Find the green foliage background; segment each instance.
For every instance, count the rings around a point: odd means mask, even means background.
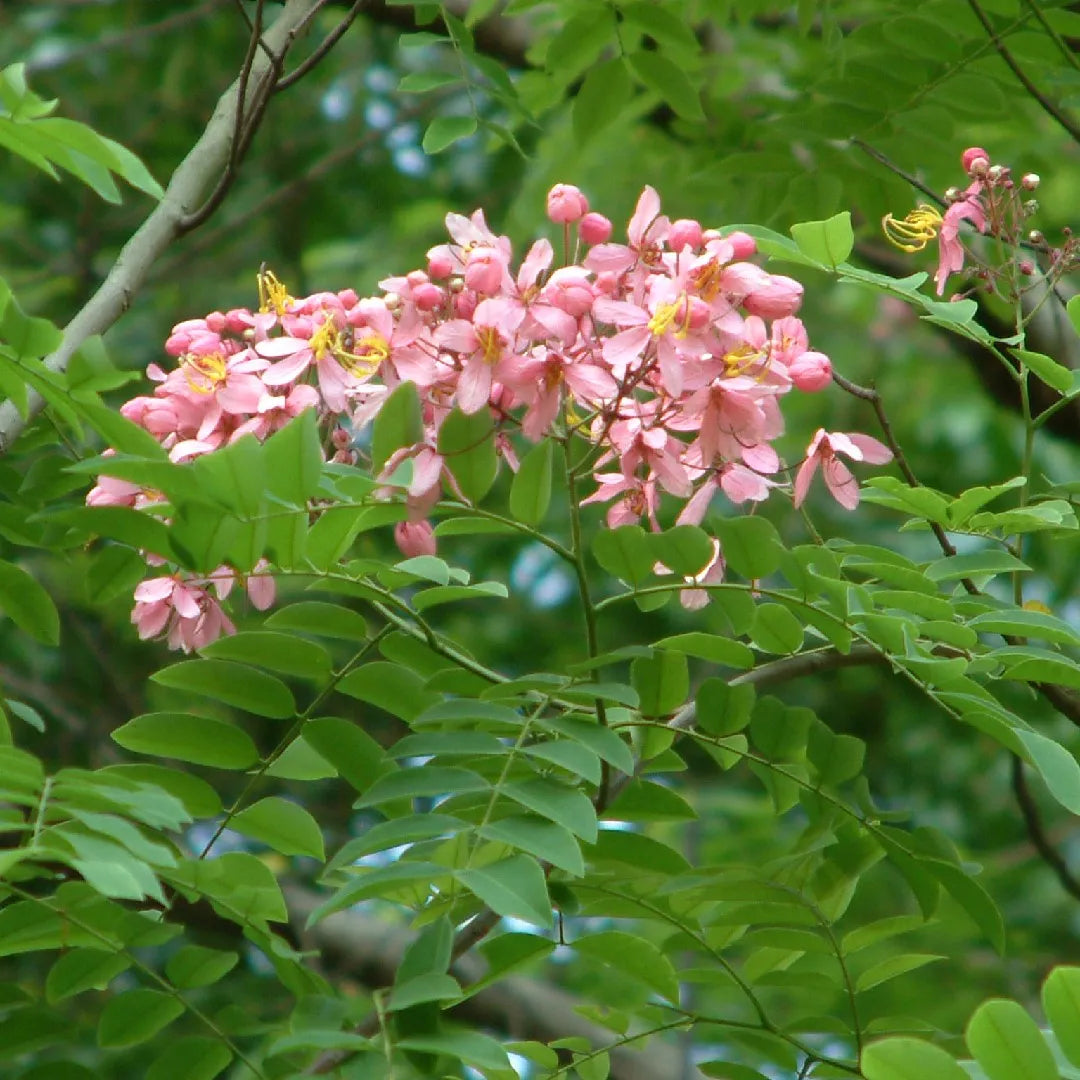
[[[672,216],[775,229],[852,212],[855,265],[897,277],[932,268],[932,253],[903,257],[883,244],[877,221],[923,200],[904,175],[937,192],[962,181],[960,150],[984,144],[995,159],[1041,175],[1039,228],[1057,238],[1076,202],[1080,17],[1071,4],[1024,0],[836,0],[782,5],[761,0],[522,0],[451,5],[364,3],[353,27],[311,74],[274,98],[230,192],[209,221],[172,245],[104,341],[114,369],[86,378],[112,407],[136,389],[172,324],[214,308],[253,303],[256,270],[265,262],[297,295],[328,287],[371,291],[442,239],[444,214],[477,207],[520,248],[545,227],[544,194],[554,181],[577,183],[620,229],[645,182],[657,185]],[[0,672],[16,751],[0,748],[0,811],[19,844],[17,805],[49,805],[74,852],[0,898],[0,1072],[17,1078],[302,1076],[321,1052],[350,1047],[385,976],[299,931],[281,933],[279,878],[290,902],[348,842],[336,871],[364,852],[384,758],[440,693],[474,697],[482,686],[460,669],[433,687],[420,684],[447,665],[399,632],[365,647],[294,616],[243,614],[240,629],[285,632],[308,644],[247,638],[271,672],[225,668],[202,699],[190,696],[192,669],[137,639],[127,616],[139,566],[117,536],[64,520],[85,494],[87,474],[68,467],[101,449],[85,395],[70,417],[56,402],[0,461],[0,557],[26,573],[1,583]],[[1008,1057],[1031,1033],[1013,1012],[981,1013],[1006,1046],[984,1054],[958,1036],[984,999],[1014,997],[1067,1043],[1067,1022],[1040,1012],[1040,987],[1051,968],[1078,958],[1077,901],[1036,849],[1014,797],[1010,756],[999,741],[933,707],[914,683],[869,665],[829,671],[761,692],[751,728],[754,750],[820,788],[830,754],[866,755],[832,785],[864,817],[861,827],[809,795],[801,802],[774,773],[737,766],[708,743],[641,729],[620,751],[561,736],[556,778],[581,782],[632,745],[661,775],[626,816],[662,848],[596,849],[588,810],[521,804],[555,826],[542,843],[563,932],[583,945],[573,954],[548,937],[495,938],[485,958],[531,977],[566,992],[611,1033],[675,1025],[663,1002],[753,1025],[727,975],[701,974],[729,944],[717,926],[752,926],[733,954],[811,1057],[768,1030],[746,1033],[706,1019],[667,1039],[708,1076],[835,1075],[856,1055],[834,939],[878,923],[883,939],[853,964],[865,1035],[922,1034],[1000,1077],[1049,1075]],[[0,67],[25,61],[30,88],[74,119],[131,149],[164,186],[242,64],[254,3],[42,2],[0,8]],[[993,356],[840,274],[800,266],[811,337],[848,379],[877,386],[916,476],[948,496],[1018,475],[1024,434],[1014,387],[995,378]],[[90,297],[154,201],[126,158],[109,176],[78,155],[54,179],[8,147],[0,127],[0,274],[24,311],[62,327]],[[563,671],[583,658],[576,593],[564,570],[511,534],[447,536],[439,554],[477,580],[507,583],[510,596],[436,608],[440,635],[507,676]],[[470,910],[436,905],[412,926],[423,935],[406,974],[431,980],[411,1004],[398,998],[396,1075],[507,1075],[492,1039],[527,1041],[491,1013],[436,1027],[449,930]],[[701,613],[620,603],[597,616],[601,651],[698,632],[726,642],[741,634],[720,602]],[[1063,656],[1076,655],[1076,521],[1030,539],[1028,593],[1067,625]],[[825,539],[882,547],[921,568],[941,555],[924,529],[896,530],[903,516],[869,503],[852,516],[817,499],[812,521]],[[461,884],[500,912],[543,924],[536,837],[513,836],[509,892],[468,865]],[[950,867],[934,918],[867,835],[893,813],[913,849]],[[1036,445],[1032,490],[1073,498],[1079,427],[1072,403]],[[874,430],[870,407],[837,391],[795,404],[790,431]],[[994,687],[1002,705],[1073,755],[1076,728],[1024,681]],[[420,784],[385,794],[420,800],[452,790],[466,818],[473,809],[458,773],[431,780],[433,767],[484,769],[432,733],[411,752],[442,755]],[[412,878],[331,895],[400,930],[427,865]],[[557,1059],[532,1046],[535,1075],[634,1076],[617,1057],[571,1042]],[[1073,814],[1028,770],[1046,835],[1067,869],[1080,861]],[[951,1061],[903,1044],[897,1064],[864,1062],[865,1076],[951,1075]],[[604,673],[642,696],[656,693],[672,647]],[[127,850],[134,887],[85,872],[109,831]],[[6,311],[0,338],[39,358],[54,347],[53,333]],[[149,763],[173,727],[130,721],[166,713],[201,716],[162,772]],[[198,880],[193,858],[235,802],[231,850]],[[670,922],[708,904],[727,906],[704,948]],[[361,533],[350,556],[384,566],[398,560],[386,526]],[[811,542],[804,521],[776,506],[767,512],[787,550]],[[312,594],[286,582],[276,609],[313,598],[366,612],[364,595]],[[319,718],[290,751],[280,742],[295,699]],[[545,532],[568,536],[567,496],[557,475]],[[589,561],[601,602],[618,593],[616,559]],[[709,678],[735,671],[689,652],[690,695]],[[438,586],[442,568],[384,578],[384,589]],[[178,893],[171,925],[151,928],[136,913]],[[348,8],[328,3],[300,47],[308,51]],[[382,1055],[362,1052],[340,1075],[381,1076]],[[197,662],[200,674],[244,656],[223,643]],[[1072,330],[1041,350],[1078,367]],[[611,890],[640,898],[671,889],[663,917]],[[572,888],[583,840],[595,892]],[[1076,981],[1065,972],[1046,992],[1076,1002]],[[511,478],[500,474],[489,500],[505,514]],[[245,796],[256,758],[270,777]],[[772,904],[759,925],[737,905]],[[984,303],[977,320],[992,327],[1003,313]],[[1044,98],[1022,86],[996,41]],[[687,694],[656,704],[657,717],[676,711]],[[748,883],[765,867],[784,887]],[[954,603],[950,626],[979,614]],[[596,532],[603,514],[586,507],[586,532]],[[41,899],[79,917],[42,915]],[[474,733],[505,735],[497,717]]]

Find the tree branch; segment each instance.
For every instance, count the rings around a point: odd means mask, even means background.
[[[45,359],[45,366],[61,374],[74,354],[88,338],[105,332],[125,313],[158,257],[185,231],[184,219],[205,200],[229,162],[241,93],[239,78],[221,97],[204,132],[174,172],[162,200],[125,245],[101,287],[65,327],[60,347]],[[267,46],[281,57],[321,0],[288,0],[280,15],[262,36]],[[10,400],[0,405],[0,455],[7,452],[31,419],[40,413],[45,403],[39,394],[30,389],[27,419],[23,418]],[[251,77],[258,81],[265,77],[271,63],[261,51],[251,64]]]
[[[1064,890],[1076,899],[1080,900],[1080,883],[1070,870],[1065,860],[1055,849],[1046,833],[1035,801],[1028,787],[1024,771],[1024,762],[1017,754],[1011,754],[1012,774],[1012,787],[1023,816],[1028,836],[1039,855],[1055,874]]]
[[[585,1036],[595,1048],[616,1043],[616,1034],[584,1019],[575,1009],[580,1003],[568,993],[550,984],[520,976],[509,976],[451,1009],[454,1017],[496,1031],[514,1039],[547,1042],[571,1036]],[[304,929],[307,918],[322,900],[313,892],[285,884],[283,888],[291,918],[305,945],[318,950],[323,959],[371,987],[391,986],[405,950],[414,938],[410,931],[364,915],[355,910],[333,914],[311,928]],[[691,1066],[687,1071],[679,1049],[655,1039],[642,1047],[617,1047],[610,1050],[612,1080],[669,1080],[676,1077],[703,1080],[702,1074]],[[464,984],[475,982],[484,974],[485,964],[476,956],[457,959],[451,971]]]

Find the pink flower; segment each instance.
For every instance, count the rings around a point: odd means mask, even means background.
[[[799,507],[805,499],[813,476],[820,465],[828,490],[844,509],[854,510],[859,501],[858,485],[854,476],[836,455],[840,453],[856,461],[865,461],[872,464],[884,464],[893,459],[892,451],[876,439],[860,433],[831,433],[819,428],[807,449],[807,456],[797,473],[794,485],[794,506]]]
[[[557,184],[550,189],[547,198],[547,214],[549,219],[556,224],[568,224],[581,220],[589,211],[588,200],[578,188],[572,185],[562,184]]]
[[[615,528],[621,525],[638,523],[643,515],[647,516],[653,531],[659,531],[660,527],[656,515],[659,499],[655,482],[651,479],[643,481],[635,477],[628,478],[621,473],[605,473],[594,476],[599,486],[597,491],[581,500],[581,505],[597,502],[609,502],[614,500],[608,510],[606,520],[608,527]]]
[[[591,246],[606,242],[610,237],[613,229],[611,221],[603,215],[595,212],[588,212],[579,223],[579,234],[583,242]]]
[[[726,568],[719,541],[713,538],[713,554],[704,568],[698,574],[684,578],[688,585],[710,585],[722,583]],[[710,599],[710,592],[702,588],[689,588],[680,591],[680,603],[686,610],[697,610],[707,605]]]
[[[224,613],[219,601],[212,596],[205,585],[192,581],[185,582],[177,575],[149,579],[137,585],[134,595],[136,601],[131,620],[144,641],[166,630],[169,646],[188,652],[207,645],[222,635],[235,633],[235,627]]]
[[[788,365],[788,372],[794,385],[803,392],[818,392],[828,387],[832,379],[832,365],[828,357],[819,352],[807,350],[801,354]]]
[[[938,236],[939,246],[939,263],[935,276],[938,295],[942,295],[948,276],[963,269],[965,249],[959,239],[959,230],[962,220],[969,220],[982,233],[986,227],[986,214],[979,198],[985,183],[977,178],[965,191],[962,198],[950,205],[943,216]]]

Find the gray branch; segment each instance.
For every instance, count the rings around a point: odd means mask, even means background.
[[[576,1010],[579,1000],[550,983],[522,976],[509,976],[454,1007],[451,1014],[464,1021],[515,1040],[551,1041],[572,1036],[585,1036],[596,1049],[618,1042],[618,1035],[583,1018]],[[291,918],[305,946],[318,950],[323,961],[374,988],[392,985],[404,952],[413,937],[410,931],[354,910],[334,914],[305,930],[306,919],[323,898],[307,890],[282,883]],[[685,1066],[680,1048],[654,1038],[610,1050],[612,1080],[705,1080],[699,1069]],[[476,981],[485,971],[479,956],[465,956],[456,961],[452,972],[465,984]]]
[[[43,363],[55,373],[64,373],[72,356],[89,338],[104,333],[125,313],[156,261],[185,230],[184,217],[200,207],[228,166],[233,137],[238,128],[236,115],[242,93],[240,77],[222,95],[202,135],[174,172],[162,199],[122,249],[106,279],[82,309],[66,325],[60,345]],[[297,33],[305,26],[319,6],[321,0],[288,0],[280,15],[262,36],[266,47],[280,58],[287,51]],[[28,416],[24,419],[11,401],[0,404],[0,455],[6,453],[31,419],[41,412],[46,402],[33,390],[29,392]],[[259,50],[253,60],[247,82],[252,87],[268,76],[271,63],[264,50]],[[254,105],[253,95],[247,95],[246,115]]]

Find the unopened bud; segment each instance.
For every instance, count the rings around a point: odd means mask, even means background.
[[[1045,236],[1040,230],[1031,230],[1028,235],[1028,242],[1034,245],[1041,246],[1045,245]]]
[[[1018,267],[1021,274],[1028,276],[1032,275],[1035,269],[1034,264],[1031,260],[1026,259],[1019,262],[1019,267]]]
[[[980,147],[968,147],[962,154],[962,167],[966,173],[973,176],[984,175],[989,163],[989,156],[986,150]]]
[[[1032,216],[1038,212],[1039,208],[1039,204],[1037,200],[1031,199],[1025,201],[1023,204],[1023,210],[1026,216]]]
[[[996,182],[1002,179],[1005,175],[1007,171],[1003,165],[994,165],[989,168],[986,174],[989,180]]]
[[[1040,176],[1035,173],[1025,173],[1021,179],[1021,184],[1026,191],[1033,191],[1037,189],[1041,181]]]
[[[951,204],[959,201],[962,197],[962,192],[957,186],[951,186],[945,191],[944,195],[945,201]]]
[[[610,238],[612,231],[612,223],[603,215],[596,212],[588,212],[579,223],[579,233],[583,241],[589,245],[593,245],[606,242]]]

